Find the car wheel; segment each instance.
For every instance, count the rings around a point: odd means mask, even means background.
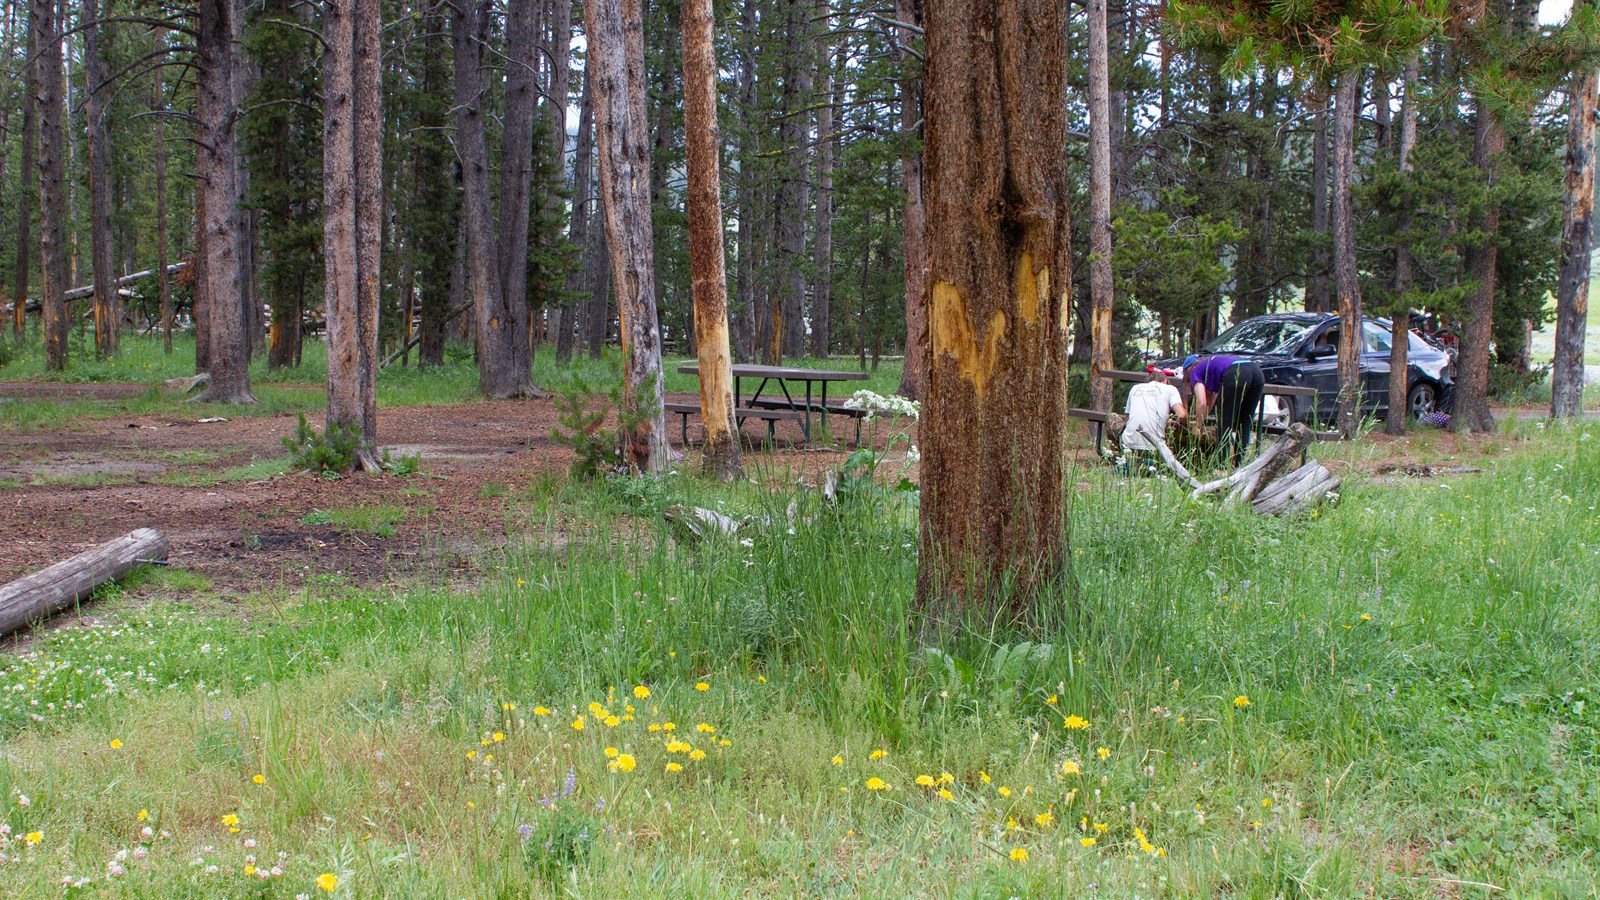
[[[1409,389],[1407,399],[1407,407],[1410,418],[1415,419],[1436,412],[1438,394],[1437,389],[1434,385],[1426,383],[1419,383],[1414,385]]]

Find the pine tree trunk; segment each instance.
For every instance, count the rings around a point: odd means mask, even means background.
[[[782,281],[774,313],[775,331],[769,358],[775,365],[785,356],[798,357],[805,346],[804,314],[806,282],[803,264],[809,192],[806,180],[808,123],[804,110],[811,101],[812,86],[811,17],[813,6],[812,0],[782,0],[788,6],[785,32],[784,69],[780,133],[784,161],[778,196],[777,243]]]
[[[54,0],[33,0],[30,21],[37,49],[35,95],[39,130],[37,146],[40,200],[41,297],[46,368],[55,371],[64,370],[67,362],[69,323],[64,293],[68,289],[64,235],[65,200],[63,71],[61,25]]]
[[[817,178],[815,194],[815,223],[813,245],[813,279],[811,315],[811,355],[825,360],[831,351],[831,310],[833,195],[835,83],[833,77],[832,49],[824,41],[820,55],[822,76],[821,97],[816,116]]]
[[[1593,68],[1573,76],[1574,85],[1570,92],[1561,265],[1558,284],[1554,359],[1552,369],[1552,417],[1573,419],[1581,414],[1583,407],[1585,337],[1591,253],[1593,249],[1593,217],[1595,186],[1595,123],[1598,74]]]
[[[1067,36],[1066,9],[1054,0],[929,0],[927,5],[926,176],[930,277],[924,399],[919,607],[932,623],[954,623],[968,616],[985,621],[1030,618],[1054,593],[1070,566],[1064,503],[1067,331],[1071,315],[1070,190],[1065,169]]]
[[[103,115],[103,100],[98,88],[102,79],[99,40],[100,30],[98,0],[83,0],[84,37],[85,109],[89,167],[91,252],[92,256],[93,302],[97,359],[111,359],[118,351],[120,318],[113,258],[111,227],[111,196],[106,163],[109,150]]]
[[[575,298],[571,302],[574,319],[573,326],[557,338],[557,360],[563,362],[571,361],[576,343],[586,342],[591,326],[593,300],[587,294],[592,290],[587,262],[591,254],[590,244],[593,240],[591,225],[592,211],[595,207],[592,166],[593,160],[593,122],[590,81],[586,65],[582,78],[579,122],[573,168],[573,201],[568,240],[577,249],[579,256],[577,263],[567,274],[566,291]]]
[[[759,146],[758,115],[755,102],[757,9],[760,0],[743,0],[740,19],[739,64],[735,78],[739,127],[737,152],[739,161],[737,182],[738,247],[734,307],[730,312],[733,350],[740,361],[756,359],[761,342],[756,321],[757,315],[756,256],[757,184],[755,162]]]
[[[1385,433],[1392,435],[1402,435],[1406,431],[1409,415],[1409,346],[1411,323],[1411,310],[1406,296],[1413,279],[1413,259],[1406,242],[1412,223],[1412,214],[1408,208],[1401,216],[1397,229],[1401,239],[1396,240],[1394,282],[1394,294],[1400,301],[1391,318],[1390,377]],[[1417,138],[1417,115],[1416,90],[1417,64],[1414,58],[1405,65],[1402,81],[1403,96],[1396,154],[1398,171],[1402,178],[1408,178],[1412,170],[1410,158]]]
[[[1353,149],[1355,124],[1359,103],[1360,70],[1350,70],[1340,76],[1335,103],[1333,129],[1333,200],[1332,219],[1335,286],[1340,327],[1337,363],[1339,385],[1338,418],[1340,430],[1347,437],[1353,437],[1359,429],[1362,417],[1363,386],[1360,374],[1360,360],[1364,342],[1363,321],[1354,236],[1354,217],[1352,193],[1355,177]]]
[[[419,89],[425,100],[417,124],[426,131],[418,140],[414,161],[417,209],[425,211],[421,226],[410,236],[419,261],[420,332],[418,342],[418,367],[443,364],[448,320],[455,308],[452,290],[458,248],[460,244],[457,194],[452,178],[454,155],[445,131],[449,118],[449,55],[443,44],[444,13],[440,11],[427,15]]]
[[[567,133],[567,109],[571,87],[572,0],[551,0],[551,58],[555,66],[551,79],[551,95],[559,100],[559,107],[547,104],[546,119],[550,144],[560,178],[564,180]],[[552,336],[558,361],[568,362],[571,358],[577,303],[565,295],[551,311]],[[552,220],[558,217],[566,199],[553,192],[547,200]],[[560,289],[562,294],[568,295],[571,290],[569,270]],[[573,196],[578,198],[581,188],[574,188]]]
[[[682,7],[684,110],[686,145],[687,204],[696,340],[700,377],[701,415],[705,433],[703,460],[706,473],[725,482],[742,477],[737,424],[735,420],[728,324],[724,243],[720,180],[720,138],[713,29],[713,0],[684,0]]]
[[[474,311],[476,351],[481,392],[490,397],[502,398],[514,395],[516,380],[512,370],[516,328],[504,306],[497,255],[484,119],[483,50],[488,34],[489,0],[462,0],[452,8],[457,143],[463,182],[462,227],[466,250],[466,280]]]
[[[1089,281],[1092,304],[1091,316],[1090,403],[1092,409],[1103,412],[1111,409],[1113,384],[1100,374],[1112,367],[1112,332],[1113,292],[1111,217],[1111,166],[1107,21],[1106,0],[1087,0],[1088,14],[1090,161]]]
[[[26,310],[31,278],[32,225],[34,210],[39,200],[39,184],[35,158],[38,138],[36,58],[36,32],[30,14],[27,41],[27,56],[23,64],[23,132],[21,142],[19,188],[16,206],[17,238],[13,284],[13,336],[19,340],[24,336],[26,328]]]
[[[153,71],[156,115],[154,125],[154,136],[156,211],[157,280],[164,353],[172,353],[172,336],[175,316],[171,300],[170,279],[168,271],[166,158],[165,137],[165,113],[167,108],[162,68],[158,67]],[[162,47],[166,46],[166,29],[157,29],[157,38]]]
[[[585,11],[593,83],[600,180],[613,283],[621,321],[625,413],[632,427],[623,434],[624,457],[633,469],[659,475],[670,463],[662,401],[661,351],[653,277],[654,261],[649,187],[651,146],[646,137],[645,80],[641,0],[586,0]]]
[[[500,199],[498,280],[501,287],[500,301],[489,324],[488,333],[498,339],[496,352],[504,355],[496,367],[494,388],[485,392],[496,397],[544,395],[532,384],[530,302],[527,277],[533,167],[533,139],[537,106],[538,27],[537,0],[510,0],[507,8],[505,54],[506,71],[499,194]]]
[[[378,350],[379,274],[376,270],[381,234],[381,185],[379,79],[379,0],[325,0],[323,7],[323,140],[324,290],[328,340],[326,424],[329,435],[341,431],[360,438],[353,464],[366,471],[382,471],[376,456],[375,384]]]
[[[906,196],[902,211],[906,345],[902,377],[898,393],[910,399],[921,399],[924,390],[923,366],[927,341],[926,294],[928,263],[926,226],[923,199],[923,152],[921,148],[921,123],[923,118],[923,75],[921,62],[907,49],[919,38],[910,28],[896,31],[899,44],[900,86],[901,97],[900,124],[902,134],[916,139],[907,141],[901,159],[902,186]],[[923,0],[896,0],[896,20],[919,28],[923,22]]]
[[[1313,142],[1313,172],[1312,183],[1313,199],[1312,230],[1316,243],[1311,256],[1311,270],[1308,274],[1308,286],[1306,294],[1306,307],[1307,311],[1326,312],[1330,309],[1330,295],[1328,282],[1329,252],[1325,237],[1329,230],[1328,126],[1330,115],[1329,97],[1324,96],[1319,100]]]
[[[1460,340],[1451,423],[1451,429],[1485,433],[1493,430],[1493,418],[1488,405],[1488,375],[1496,283],[1497,247],[1495,242],[1499,231],[1500,211],[1491,196],[1485,211],[1474,224],[1474,230],[1483,235],[1483,243],[1469,249],[1466,255],[1467,274],[1475,286],[1466,301],[1463,328]],[[1474,136],[1474,161],[1493,194],[1498,177],[1499,159],[1506,143],[1504,130],[1494,113],[1479,100],[1476,110]]]

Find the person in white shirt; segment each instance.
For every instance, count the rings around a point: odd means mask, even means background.
[[[1158,435],[1165,439],[1169,414],[1176,414],[1181,425],[1187,417],[1187,411],[1178,389],[1167,380],[1173,373],[1152,367],[1149,371],[1155,376],[1155,380],[1135,385],[1130,391],[1126,405],[1127,421],[1121,440],[1124,451],[1155,452],[1156,447],[1145,435]]]

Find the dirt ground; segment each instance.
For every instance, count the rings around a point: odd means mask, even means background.
[[[306,473],[289,473],[249,480],[218,480],[218,476],[255,462],[284,459],[283,439],[296,427],[296,416],[246,417],[204,424],[194,417],[144,416],[84,420],[67,429],[4,433],[0,458],[0,584],[138,527],[157,527],[172,541],[171,563],[210,578],[220,589],[246,591],[277,585],[294,586],[315,575],[338,575],[350,582],[369,583],[398,578],[424,564],[438,571],[441,564],[470,578],[481,551],[528,533],[529,524],[512,506],[530,482],[546,473],[567,471],[571,451],[550,441],[557,410],[548,399],[380,410],[378,434],[394,455],[420,455],[422,468],[416,475],[330,479]],[[395,505],[406,510],[391,536],[303,521],[314,513],[377,504]],[[3,384],[0,396],[104,399],[145,392],[139,385]],[[842,451],[800,452],[798,426],[779,423],[779,450],[752,458],[809,470],[842,460]],[[745,435],[758,440],[762,430],[747,422]],[[678,439],[677,417],[670,417],[670,438]]]
[[[473,578],[473,567],[486,564],[482,551],[528,535],[532,526],[517,503],[532,480],[569,468],[570,451],[550,441],[557,410],[548,399],[380,410],[379,437],[395,455],[420,455],[421,471],[414,476],[330,479],[303,472],[241,477],[240,466],[286,458],[283,440],[297,425],[292,414],[203,423],[195,417],[144,416],[82,420],[69,429],[5,433],[0,445],[0,584],[138,527],[160,528],[172,541],[172,564],[205,576],[223,590],[247,592],[280,585],[291,588],[314,576],[335,575],[353,583],[382,583],[425,568]],[[1454,474],[1446,469],[1494,455],[1508,439],[1459,436],[1427,428],[1401,439],[1372,434],[1362,460],[1345,463],[1384,481]],[[841,464],[847,450],[804,448],[797,424],[779,423],[779,449],[762,451],[760,423],[746,422],[748,468],[784,482]],[[0,397],[106,399],[143,393],[144,385],[26,384],[0,384]],[[316,513],[381,504],[405,510],[392,536],[317,522]],[[1094,465],[1093,438],[1081,433],[1071,440],[1076,464]],[[669,415],[668,436],[678,444],[678,418]]]

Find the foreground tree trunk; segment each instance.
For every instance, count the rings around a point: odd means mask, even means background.
[[[1103,412],[1111,409],[1113,383],[1100,374],[1112,366],[1112,336],[1113,290],[1111,218],[1111,165],[1107,19],[1106,0],[1087,0],[1089,36],[1090,198],[1089,239],[1090,243],[1089,276],[1092,307],[1091,314],[1090,404],[1092,409]]]
[[[382,114],[379,104],[379,0],[325,0],[323,7],[323,186],[325,297],[328,342],[326,427],[329,435],[342,431],[359,437],[354,466],[378,473],[375,389],[378,350],[379,276],[377,269],[381,219],[379,132]]]
[[[1486,433],[1493,429],[1493,420],[1488,403],[1488,376],[1498,253],[1496,242],[1499,229],[1500,212],[1492,194],[1495,189],[1500,156],[1505,144],[1505,132],[1496,115],[1480,99],[1475,113],[1474,159],[1491,191],[1486,210],[1473,227],[1484,237],[1481,245],[1469,249],[1466,255],[1467,272],[1475,287],[1467,299],[1458,357],[1451,425],[1452,430]]]
[[[1592,69],[1575,76],[1569,103],[1569,112],[1562,253],[1557,296],[1555,351],[1552,369],[1552,417],[1574,419],[1583,412],[1584,352],[1591,256],[1593,248],[1593,217],[1595,185],[1595,122],[1598,74]]]
[[[1053,0],[929,0],[927,5],[926,152],[929,323],[925,362],[919,607],[933,622],[951,622],[967,614],[1028,619],[1069,565],[1063,499],[1067,334],[1071,313],[1070,194],[1062,150],[1065,142],[1066,11]]]
[[[107,171],[108,144],[101,95],[98,89],[102,80],[99,40],[101,27],[97,0],[84,0],[82,16],[84,20],[84,73],[86,85],[84,108],[89,160],[90,218],[94,315],[97,359],[109,359],[116,355],[119,343],[120,305],[115,282],[111,228],[111,191]]]
[[[906,148],[901,157],[902,184],[906,197],[902,212],[902,234],[904,269],[904,297],[906,328],[905,357],[898,394],[916,400],[923,396],[924,380],[923,366],[927,336],[926,325],[927,244],[923,196],[923,152],[921,146],[921,124],[923,117],[923,75],[921,63],[911,49],[919,36],[911,29],[922,26],[924,0],[896,0],[896,20],[912,27],[896,30],[902,74],[900,81],[902,139]]]
[[[197,81],[197,193],[199,239],[196,256],[200,266],[194,295],[197,312],[203,310],[207,330],[202,367],[210,376],[209,386],[197,399],[212,402],[255,403],[249,387],[249,347],[242,301],[243,278],[239,236],[235,162],[236,114],[231,54],[233,0],[199,0],[197,54],[199,73]]]
[[[64,292],[69,288],[64,228],[65,208],[64,160],[66,153],[64,126],[62,31],[54,0],[33,0],[30,20],[38,53],[35,72],[36,102],[39,128],[38,153],[40,216],[41,298],[46,368],[55,371],[64,370],[67,361],[69,324]]]
[[[39,199],[39,184],[35,156],[38,141],[36,57],[36,29],[30,18],[27,39],[27,56],[23,65],[23,127],[17,211],[17,239],[13,285],[13,335],[19,339],[24,336],[26,325],[26,311],[31,275],[32,225],[33,211]]]
[[[682,10],[684,101],[686,146],[687,204],[696,341],[700,373],[701,414],[705,432],[703,455],[706,473],[727,482],[742,476],[737,425],[734,415],[727,307],[723,222],[720,198],[720,135],[717,116],[716,60],[713,49],[713,0],[684,0]]]
[[[1400,235],[1395,250],[1394,293],[1398,301],[1391,320],[1391,339],[1388,407],[1384,431],[1392,436],[1405,434],[1409,415],[1409,343],[1411,324],[1411,310],[1406,295],[1412,284],[1414,262],[1405,236],[1412,226],[1412,214],[1408,209],[1401,217],[1398,228]],[[1416,84],[1417,64],[1414,58],[1406,64],[1402,80],[1403,94],[1397,149],[1397,168],[1402,178],[1408,178],[1412,169],[1410,156],[1416,142],[1417,124]]]
[[[1359,69],[1341,74],[1335,104],[1333,130],[1333,261],[1340,328],[1337,363],[1339,387],[1338,414],[1339,428],[1346,437],[1354,436],[1361,424],[1363,392],[1359,369],[1361,352],[1364,345],[1363,322],[1355,249],[1352,192],[1355,177],[1353,152],[1355,123],[1359,93]]]
[[[623,436],[624,457],[633,469],[656,474],[664,472],[670,462],[662,400],[661,352],[653,274],[654,268],[650,198],[650,147],[646,133],[645,82],[641,0],[588,0],[585,5],[599,162],[601,189],[612,276],[621,322],[625,412],[632,425]]]

